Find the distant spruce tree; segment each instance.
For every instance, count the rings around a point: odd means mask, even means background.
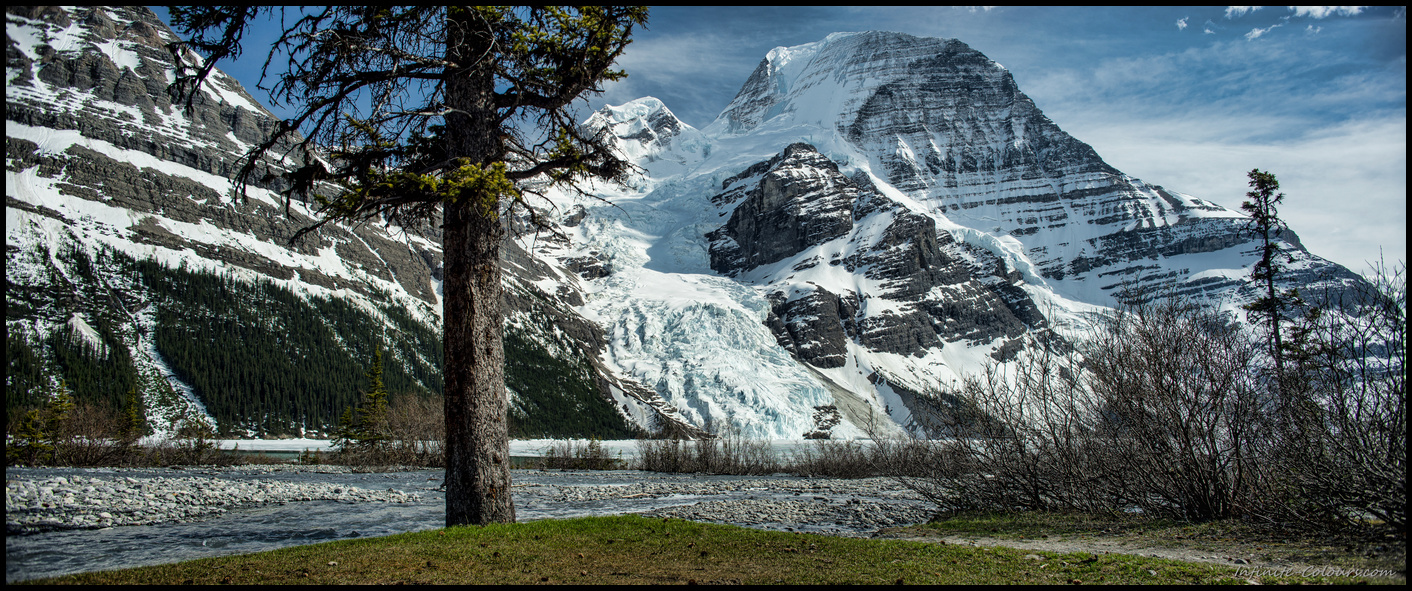
[[[136,387],[132,387],[125,398],[120,417],[119,430],[119,437],[122,445],[133,445],[145,432],[145,422],[142,410],[142,403]]]
[[[374,353],[372,364],[365,374],[368,384],[364,403],[359,409],[358,426],[365,444],[380,448],[385,444],[388,438],[388,393],[384,384],[383,371],[382,351],[378,348]]]
[[[378,349],[374,353],[373,359],[365,375],[368,384],[360,404],[345,411],[340,419],[338,429],[335,434],[334,444],[341,448],[352,448],[362,451],[383,450],[388,440],[388,394],[383,381],[382,351]]]
[[[1251,216],[1246,228],[1261,242],[1260,259],[1254,264],[1251,277],[1262,295],[1244,306],[1250,321],[1263,328],[1268,351],[1275,364],[1276,382],[1283,398],[1287,398],[1288,361],[1290,357],[1303,358],[1308,345],[1308,328],[1320,315],[1319,308],[1306,305],[1297,289],[1279,290],[1276,286],[1276,278],[1285,271],[1285,265],[1294,260],[1286,251],[1287,246],[1278,239],[1289,227],[1279,218],[1277,206],[1283,201],[1284,193],[1278,193],[1279,183],[1274,174],[1254,169],[1248,173],[1250,190],[1241,208]],[[1289,400],[1280,401],[1287,406]]]
[[[440,219],[445,259],[444,308],[447,526],[516,521],[510,486],[500,258],[505,216],[518,206],[536,220],[524,199],[555,185],[571,187],[594,178],[623,183],[631,167],[612,150],[605,133],[588,134],[577,124],[569,107],[577,98],[627,74],[610,68],[628,45],[633,28],[646,23],[646,7],[466,7],[376,6],[306,7],[273,45],[265,68],[282,52],[289,59],[271,93],[275,101],[298,105],[293,118],[281,122],[271,136],[247,154],[236,185],[283,178],[287,209],[292,196],[318,203],[321,219],[292,238],[332,221],[392,223],[413,231]],[[191,40],[170,45],[178,64],[193,64],[179,72],[171,87],[176,99],[188,105],[220,58],[240,56],[242,35],[266,6],[171,6],[172,26]],[[271,151],[275,161],[287,156],[303,163],[290,170],[269,168],[262,156]],[[204,62],[190,58],[193,49],[207,55]]]
[[[54,463],[57,459],[55,454],[61,440],[67,435],[69,414],[75,406],[72,395],[65,382],[61,381],[56,389],[51,389],[46,392],[46,402],[44,408],[30,410],[20,422],[14,442],[7,444],[7,463],[16,463],[26,465],[41,465]]]

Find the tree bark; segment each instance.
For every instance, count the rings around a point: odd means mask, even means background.
[[[498,216],[498,195],[445,202],[443,215],[445,388],[446,450],[446,526],[515,522],[515,513],[511,495],[508,448],[507,401],[504,379],[503,323],[500,249],[504,231]],[[448,9],[447,61],[460,66],[446,74],[445,101],[454,111],[446,116],[446,139],[449,156],[467,158],[484,166],[501,158],[491,64],[484,58],[493,41],[488,27],[469,10]]]
[[[501,272],[499,262],[501,232],[499,221],[484,218],[472,204],[448,204],[444,237],[445,260],[444,305],[446,456],[446,520],[447,526],[515,522],[515,513],[510,494],[507,412],[504,367]]]

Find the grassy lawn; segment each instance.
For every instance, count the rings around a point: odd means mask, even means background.
[[[462,527],[287,548],[255,554],[202,559],[188,562],[30,581],[39,584],[268,584],[291,583],[332,584],[533,584],[538,583],[657,584],[661,583],[842,584],[1140,583],[1163,584],[1244,583],[1246,579],[1227,567],[1124,555],[1062,554],[898,540],[868,540],[760,530],[679,520],[652,519],[631,515],[527,522],[483,527]],[[1306,582],[1351,583],[1360,579],[1329,577],[1264,577],[1261,582]]]

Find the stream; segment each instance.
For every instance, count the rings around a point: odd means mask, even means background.
[[[203,557],[249,553],[312,543],[434,529],[445,526],[441,469],[382,473],[326,473],[314,467],[275,467],[147,469],[91,468],[12,468],[7,470],[6,583],[36,578],[184,561]],[[889,479],[845,480],[788,476],[683,475],[636,471],[570,471],[514,470],[511,481],[519,521],[637,513],[781,530],[866,537],[879,528],[927,521],[932,507]],[[150,498],[173,498],[172,487],[184,487],[214,503],[224,490],[246,489],[317,488],[345,492],[338,500],[279,501],[269,502],[240,501],[221,512],[183,522],[157,514],[144,524],[108,526],[92,521],[65,521],[75,512],[94,513],[127,500],[113,498],[108,482],[123,483]],[[14,524],[23,517],[33,522],[58,510],[36,500],[34,491],[63,496],[63,513],[37,522],[48,525],[20,528]],[[393,501],[364,500],[346,495],[346,491],[379,491]],[[64,481],[79,483],[66,490]]]

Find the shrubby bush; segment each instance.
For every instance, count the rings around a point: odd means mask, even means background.
[[[389,406],[382,397],[370,397],[364,402],[374,405],[372,409],[362,407],[350,412],[349,416],[367,417],[364,422],[353,422],[339,434],[333,453],[317,455],[318,463],[365,466],[404,466],[445,467],[443,450],[445,437],[444,402],[440,396],[423,396],[412,393],[393,397]]]
[[[1405,359],[1405,266],[1394,272],[1381,272],[1366,289],[1351,291],[1338,301],[1327,298],[1320,312],[1307,314],[1292,327],[1283,374],[1277,371],[1262,340],[1213,310],[1169,300],[1137,300],[1103,317],[1087,339],[1069,348],[1056,339],[1041,339],[1011,366],[994,366],[964,382],[958,391],[930,395],[949,439],[908,442],[912,476],[898,475],[902,482],[935,502],[945,512],[971,510],[1073,510],[1091,512],[1141,511],[1149,515],[1189,520],[1243,518],[1308,528],[1385,526],[1405,531],[1406,463]]]
[[[1288,360],[1289,374],[1280,385],[1291,402],[1278,437],[1273,459],[1280,468],[1276,484],[1281,492],[1265,510],[1286,519],[1311,523],[1357,524],[1371,517],[1405,532],[1407,439],[1406,390],[1406,263],[1394,269],[1380,264],[1369,285],[1326,299],[1321,313],[1306,315],[1293,331],[1297,345]]]
[[[591,438],[582,445],[566,440],[556,442],[547,450],[546,455],[536,463],[541,470],[553,469],[580,470],[604,470],[623,469],[628,466],[628,462],[619,457],[610,456],[598,438]]]
[[[775,458],[768,441],[748,440],[733,432],[727,432],[723,436],[693,440],[684,440],[676,438],[639,440],[635,469],[664,472],[757,475],[783,472],[782,464]]]
[[[135,395],[129,397],[128,407],[117,413],[103,401],[74,403],[66,385],[61,382],[58,387],[45,393],[47,400],[43,407],[26,411],[16,424],[10,425],[6,448],[7,465],[26,466],[161,466],[235,463],[233,456],[216,449],[211,440],[216,436],[210,426],[200,421],[186,420],[174,426],[170,436],[140,444],[142,422],[135,408]]]

